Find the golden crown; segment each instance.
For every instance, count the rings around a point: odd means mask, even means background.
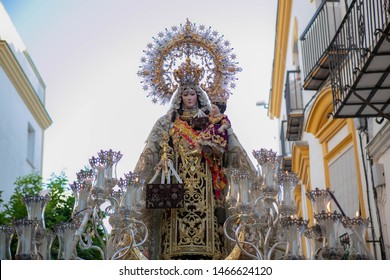
[[[209,95],[210,102],[213,104],[226,104],[227,102],[227,98],[225,93],[221,92],[219,94],[211,95]]]
[[[179,85],[198,85],[204,74],[204,69],[200,67],[195,63],[191,61],[189,57],[187,57],[185,62],[182,63],[178,68],[179,69],[175,69],[173,74],[174,76],[175,81],[179,83]]]

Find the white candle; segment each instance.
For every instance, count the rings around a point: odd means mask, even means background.
[[[241,179],[240,194],[240,198],[239,198],[241,202],[245,205],[249,202],[248,189],[248,180],[246,179]]]
[[[298,250],[299,248],[299,238],[298,233],[296,227],[292,226],[291,228],[290,226],[290,231],[291,237],[290,242],[290,246],[292,246],[292,252],[291,252],[293,256],[298,256],[299,254]]]
[[[110,166],[107,166],[106,170],[107,176],[108,179],[112,179],[112,165],[108,165]]]
[[[124,197],[124,202],[125,206],[129,208],[130,210],[134,205],[134,200],[135,200],[133,188],[132,186],[128,186],[126,192],[125,196]]]
[[[104,167],[102,166],[98,166],[97,183],[97,188],[99,189],[103,189],[104,185]]]
[[[83,188],[82,187],[79,191],[78,204],[77,209],[76,211],[78,212],[83,210],[87,207],[87,203],[89,195],[89,191],[87,189]]]
[[[334,230],[334,222],[332,221],[327,220],[326,222],[325,220],[326,232],[328,239],[328,246],[331,248],[336,247],[335,233]]]

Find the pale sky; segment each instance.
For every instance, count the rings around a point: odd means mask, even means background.
[[[270,88],[274,47],[277,1],[241,0],[209,0],[205,1],[175,0],[115,0],[109,1],[95,0],[3,0],[2,1],[46,85],[46,108],[54,123],[45,131],[43,170],[43,178],[48,179],[51,173],[65,172],[71,182],[76,179],[76,173],[84,167],[92,156],[96,156],[98,151],[111,149],[122,152],[123,156],[118,165],[118,177],[133,170],[154,122],[168,110],[168,106],[155,105],[146,96],[137,73],[145,47],[159,32],[176,25],[184,24],[187,18],[198,25],[210,26],[230,41],[242,71],[238,76],[237,86],[228,102],[227,114],[240,141],[253,161],[252,150],[263,148],[278,150],[278,136],[277,121],[269,120],[266,109],[256,106],[257,101],[263,100],[267,102]]]

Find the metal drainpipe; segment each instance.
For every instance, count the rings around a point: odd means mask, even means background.
[[[369,187],[368,177],[367,173],[366,164],[364,156],[364,151],[363,146],[361,133],[364,133],[366,136],[367,144],[369,139],[368,133],[366,133],[367,124],[366,126],[365,124],[365,127],[359,130],[359,139],[361,152],[362,160],[364,171],[366,185],[367,201],[368,207],[369,217],[373,217],[372,212],[370,200]],[[373,224],[373,220],[374,219],[370,218],[371,228],[371,234],[374,241],[376,239],[374,226]],[[377,258],[377,252],[375,244],[373,244],[374,254],[376,260]],[[376,202],[376,195],[374,192],[374,198]],[[381,229],[381,225],[379,222],[379,226]],[[371,168],[372,164],[370,164]],[[380,247],[382,248],[382,244]],[[366,122],[367,123],[367,120],[365,120]]]
[[[387,259],[385,251],[384,241],[383,238],[383,234],[381,218],[379,209],[377,201],[377,194],[376,190],[374,186],[374,181],[372,169],[373,169],[373,161],[371,158],[369,159],[370,163],[371,183],[372,183],[373,189],[374,198],[378,220],[380,236],[379,240],[380,242],[381,256],[383,260],[385,260]]]
[[[371,175],[371,184],[373,188],[373,192],[374,200],[376,211],[378,221],[378,225],[380,234],[379,240],[381,253],[381,258],[386,259],[385,247],[384,246],[383,233],[381,219],[378,205],[377,200],[377,193],[374,184],[373,171],[372,173],[373,159],[369,158],[370,171]],[[364,133],[366,137],[366,143],[369,143],[369,136],[367,130],[367,119],[365,119],[365,126],[359,129],[359,135],[360,145],[362,160],[364,171],[366,185],[367,201],[368,206],[369,216],[372,217],[372,212],[369,193],[369,185],[367,172],[364,155],[363,143],[361,134]],[[373,220],[371,217],[370,221],[371,225],[371,233],[375,243],[375,230],[373,224]],[[373,245],[374,251],[374,255],[377,260],[377,255],[376,248],[375,244]]]

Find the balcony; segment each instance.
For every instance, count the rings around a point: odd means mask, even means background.
[[[334,107],[334,117],[342,118],[357,117],[374,117],[390,119],[390,26],[389,18],[390,8],[390,0],[361,0],[359,1],[353,0],[329,48],[330,73],[331,77]]]
[[[341,17],[340,4],[338,0],[326,0],[320,5],[315,14],[304,31],[300,38],[301,44],[303,64],[303,75],[304,79],[303,88],[307,90],[317,90],[322,86],[329,76],[329,53],[327,51],[341,21]]]
[[[296,70],[292,71],[287,71],[286,77],[285,92],[286,107],[286,111],[288,118],[286,135],[286,139],[290,141],[297,141],[301,139],[304,118],[303,113],[303,105],[301,85],[300,74],[300,70]]]

